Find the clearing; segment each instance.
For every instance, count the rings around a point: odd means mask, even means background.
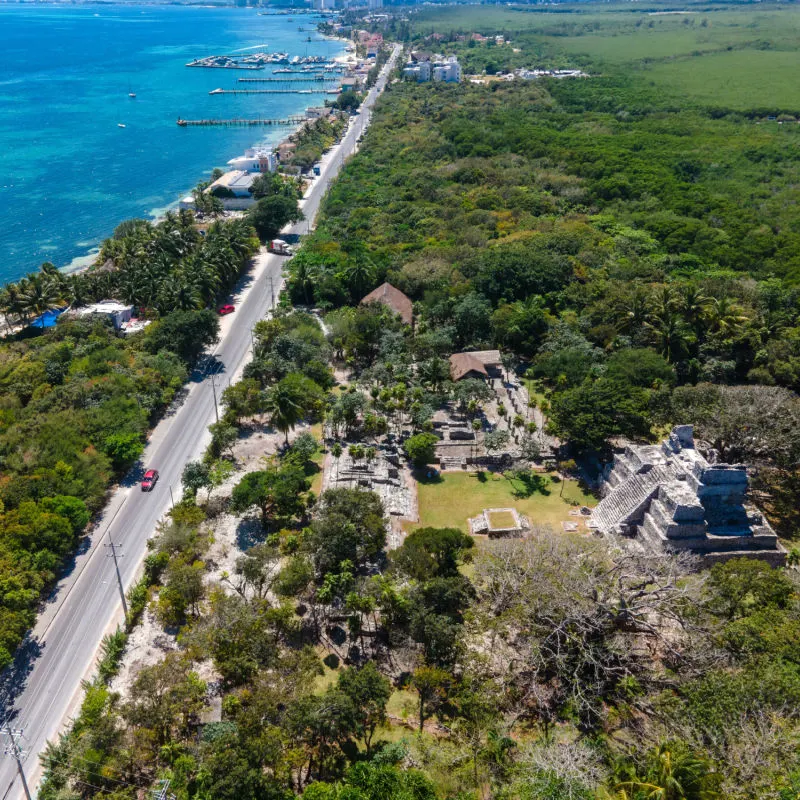
[[[597,498],[583,490],[575,480],[565,480],[563,487],[563,497],[559,495],[563,486],[553,474],[542,474],[543,491],[538,491],[527,497],[522,496],[524,488],[523,483],[501,474],[490,473],[446,472],[432,479],[418,478],[419,523],[407,525],[408,530],[419,527],[456,527],[468,533],[467,519],[479,515],[486,508],[513,507],[519,513],[528,517],[532,526],[550,526],[557,530],[563,521],[574,521],[569,512],[575,504],[593,506]]]

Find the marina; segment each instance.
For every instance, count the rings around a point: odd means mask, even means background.
[[[271,64],[281,64],[290,63],[288,53],[276,53],[258,52],[245,55],[214,55],[192,60],[184,65],[188,67],[214,69],[229,69],[260,70]]]

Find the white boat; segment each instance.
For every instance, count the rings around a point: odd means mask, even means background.
[[[121,128],[126,128],[126,124],[120,123],[118,123],[118,127]]]

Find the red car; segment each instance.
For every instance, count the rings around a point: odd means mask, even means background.
[[[218,313],[223,316],[234,312],[235,308],[232,304],[226,304],[218,309]]]
[[[154,487],[159,477],[158,471],[152,469],[145,472],[141,485],[141,490],[144,492],[151,491]]]

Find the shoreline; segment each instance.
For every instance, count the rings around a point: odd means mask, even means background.
[[[102,236],[85,254],[76,256],[69,262],[56,268],[65,275],[72,275],[87,271],[96,265],[96,260],[103,242],[113,234]],[[168,212],[177,209],[181,198],[190,193],[197,186],[197,181],[188,188],[177,195],[172,201],[164,205],[144,211],[140,217],[127,217],[119,221],[117,225],[129,219],[141,218],[156,225],[163,220]],[[259,141],[252,143],[249,147],[274,147],[281,141],[296,133],[306,123],[301,123],[284,133],[277,130],[271,131],[272,135],[265,136]],[[353,64],[347,46],[351,43],[349,39],[339,36],[323,34],[319,34],[320,38],[327,41],[340,42],[342,47],[340,52],[331,57],[331,61],[340,63]],[[11,280],[5,281],[4,285],[16,283],[29,272],[39,272],[40,264],[19,277]],[[310,102],[301,109],[303,114],[315,105]],[[215,169],[218,165],[213,165],[208,171]],[[108,5],[116,5],[112,2]]]

